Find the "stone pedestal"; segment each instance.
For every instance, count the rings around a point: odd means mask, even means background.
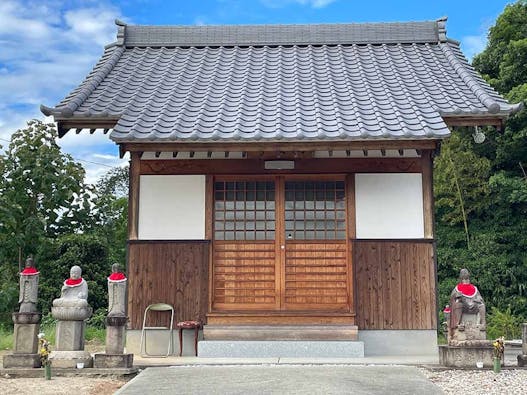
[[[119,368],[131,368],[133,365],[133,354],[110,354],[107,353],[103,354],[95,354],[94,359],[94,368],[106,368],[110,369]]]
[[[56,327],[56,347],[55,347],[57,351],[79,351],[84,350],[84,343],[85,321],[58,321]]]
[[[527,323],[523,323],[522,326],[522,355],[518,355],[517,357],[518,361],[518,366],[527,366]]]
[[[124,348],[126,337],[126,328],[127,316],[108,316],[106,319],[106,341],[105,354],[95,354],[94,366],[97,368],[131,368],[133,364],[133,354],[124,354]]]
[[[125,326],[127,321],[127,317],[123,316],[116,316],[110,317],[110,316],[106,318],[106,341],[105,354],[123,354],[126,337],[126,330]]]
[[[475,314],[470,314],[464,313],[461,322],[460,327],[450,331],[449,341],[449,345],[455,346],[470,345],[470,343],[478,343],[482,345],[486,345],[486,330],[482,328],[478,324],[480,321],[479,315]]]
[[[81,306],[54,307],[51,308],[53,317],[57,319],[56,334],[56,346],[54,351],[52,351],[49,358],[52,362],[53,367],[58,368],[75,368],[78,363],[83,363],[85,368],[93,366],[93,360],[89,352],[84,351],[84,342],[85,320],[91,316],[92,311],[91,307]]]
[[[78,363],[83,363],[85,368],[93,367],[93,359],[90,353],[86,351],[82,350],[76,351],[52,351],[49,358],[52,362],[52,368],[76,368]]]
[[[486,344],[482,343],[470,346],[468,345],[461,346],[441,345],[439,347],[439,360],[441,365],[451,367],[476,368],[476,362],[483,362],[483,367],[489,368],[493,368],[493,348],[490,342],[486,342]]]
[[[20,367],[32,368],[41,366],[38,351],[38,336],[40,325],[41,313],[13,313],[12,317],[14,324],[14,335],[13,354],[4,356],[3,365],[5,368]]]

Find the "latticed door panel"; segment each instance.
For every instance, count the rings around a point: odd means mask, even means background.
[[[217,309],[234,310],[275,309],[278,302],[277,293],[275,227],[276,229],[275,181],[261,180],[233,181],[229,180],[214,182],[214,229],[213,276],[213,307]]]
[[[314,181],[285,181],[285,266],[283,308],[287,310],[345,310],[349,308],[349,284],[346,233],[346,213],[345,184],[344,180]]]

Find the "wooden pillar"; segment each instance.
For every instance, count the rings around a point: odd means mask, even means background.
[[[346,175],[346,189],[347,219],[347,250],[348,272],[349,294],[350,312],[355,314],[357,310],[356,307],[356,297],[358,284],[355,283],[355,267],[353,245],[352,240],[355,240],[356,236],[356,220],[355,197],[355,173]],[[354,321],[355,325],[356,321]]]
[[[129,181],[129,193],[128,216],[128,240],[138,240],[138,226],[139,194],[140,172],[140,152],[130,152]]]
[[[434,208],[433,185],[433,150],[423,150],[421,159],[422,163],[422,178],[423,200],[424,235],[425,239],[434,239]]]

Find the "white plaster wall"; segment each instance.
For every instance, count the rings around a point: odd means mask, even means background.
[[[375,174],[355,174],[356,238],[424,238],[422,175],[414,173]]]
[[[205,239],[205,176],[201,175],[142,175],[140,179],[138,239],[160,239],[164,240],[193,239]]]

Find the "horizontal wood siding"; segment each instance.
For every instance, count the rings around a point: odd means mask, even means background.
[[[357,305],[357,324],[360,329],[436,329],[437,325],[436,312],[436,290],[434,254],[433,241],[410,241],[373,240],[363,241],[355,240],[353,244]]]
[[[230,242],[214,241],[213,274],[213,308],[229,310],[258,309],[275,309],[277,300],[276,296],[275,241],[250,242],[246,241]]]
[[[176,321],[199,319],[205,322],[208,305],[208,268],[209,242],[205,241],[193,242],[138,241],[129,243],[128,275],[129,279],[128,311],[131,329],[141,329],[144,311],[149,304],[158,303],[167,303],[174,306]],[[167,325],[166,315],[158,313],[152,315],[152,320],[147,325],[156,326]]]
[[[285,283],[285,309],[316,310],[349,310],[349,294],[347,252],[346,242],[325,242],[311,243],[305,241],[286,244]]]

